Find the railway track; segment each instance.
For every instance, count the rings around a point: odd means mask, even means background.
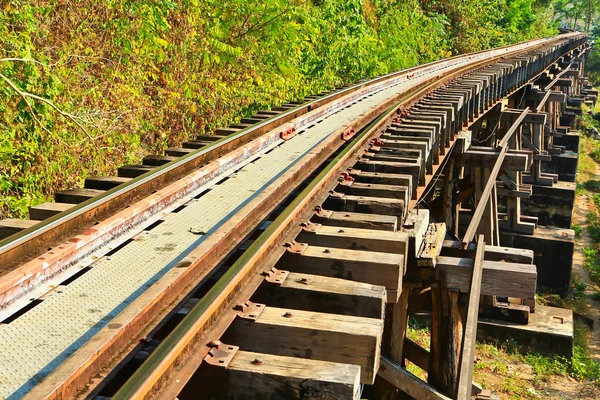
[[[71,210],[66,210],[0,244],[0,260],[14,268],[1,279],[0,295],[3,303],[0,348],[1,397],[60,398],[79,396],[126,398],[163,397],[207,397],[358,398],[362,393],[378,397],[376,377],[396,368],[394,362],[380,356],[402,353],[400,324],[390,324],[403,316],[402,292],[408,261],[415,258],[429,224],[415,207],[454,149],[471,140],[462,132],[477,117],[528,82],[564,54],[579,48],[586,38],[576,33],[458,57],[368,81],[289,111],[254,124],[193,152],[180,151],[181,159],[161,159],[167,163],[125,183],[114,179],[95,180],[119,185]],[[454,279],[453,284],[469,293],[470,278],[452,276],[454,266],[469,259],[472,271],[483,267],[482,294],[533,298],[535,266],[516,263],[511,273],[519,284],[509,288],[502,284],[501,266],[486,251],[486,260],[467,251],[459,257],[446,257],[435,267]],[[432,279],[432,269],[416,271],[421,283]],[[88,229],[60,244],[82,225]],[[40,255],[40,244],[57,242]],[[88,226],[102,215],[109,218]]]

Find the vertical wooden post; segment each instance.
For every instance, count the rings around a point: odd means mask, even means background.
[[[391,338],[390,354],[392,361],[395,361],[399,365],[404,366],[403,357],[403,352],[404,338],[405,340],[408,321],[408,300],[410,293],[410,286],[404,285],[398,302],[393,305],[393,310]]]
[[[454,169],[455,163],[453,159],[451,159],[448,167],[445,173],[445,179],[443,193],[443,219],[445,222],[448,230],[451,231],[454,225],[455,213],[455,206],[453,201],[454,193]]]
[[[442,393],[453,398],[457,395],[460,354],[463,329],[463,324],[461,312],[459,305],[459,292],[448,289],[442,286],[433,286],[431,290],[432,300],[432,315],[430,361],[428,375],[428,382],[435,387]]]
[[[386,354],[390,360],[404,367],[403,354],[403,348],[408,322],[408,299],[410,295],[411,289],[410,285],[403,284],[402,291],[397,302],[393,304],[387,304],[385,330],[389,333],[383,338],[382,349],[382,354]],[[395,400],[404,397],[395,386],[377,376],[374,387],[377,400]]]

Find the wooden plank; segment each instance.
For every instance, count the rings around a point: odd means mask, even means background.
[[[168,156],[175,157],[179,157],[184,156],[193,152],[197,150],[195,149],[180,147],[171,147],[165,150],[165,154]]]
[[[277,399],[307,398],[307,396],[326,400],[349,399],[360,400],[361,386],[359,381],[360,367],[353,365],[292,357],[285,357],[267,354],[244,351],[239,350],[227,368],[228,382],[228,398],[243,400],[250,400],[262,398]],[[257,364],[256,360],[262,361]]]
[[[221,340],[226,343],[234,343],[244,350],[290,357],[306,358],[341,363],[353,364],[361,367],[361,383],[372,384],[379,365],[380,348],[383,329],[383,320],[379,319],[321,313],[266,306],[255,320],[236,319]]]
[[[382,319],[386,298],[385,287],[342,279],[308,274],[290,272],[288,276],[281,283],[265,281],[250,299],[256,303],[268,304],[273,307],[286,308],[324,313],[346,315]]]
[[[481,293],[485,295],[494,295],[506,297],[526,298],[533,298],[535,293],[537,276],[537,269],[534,265],[506,262],[488,261],[484,261]],[[473,260],[468,258],[464,258],[440,256],[437,261],[436,271],[446,271],[447,287],[462,291],[467,293],[470,289],[471,276],[473,265]]]
[[[532,250],[525,249],[486,245],[485,250],[484,259],[487,261],[499,261],[526,264],[533,264],[534,254]],[[442,254],[443,256],[460,257],[462,245],[459,241],[445,240],[443,245]],[[475,250],[476,246],[472,243],[468,250]]]
[[[450,398],[442,394],[435,388],[427,383],[422,381],[396,363],[387,358],[382,356],[378,373],[382,378],[394,385],[398,389],[416,399],[423,400],[450,400]]]
[[[166,164],[177,159],[178,157],[167,156],[159,155],[148,155],[143,158],[142,162],[143,166],[161,166]]]
[[[8,237],[23,230],[31,227],[38,224],[40,221],[32,220],[10,219],[5,219],[0,221],[0,239]]]
[[[335,212],[326,210],[315,213],[311,221],[325,225],[335,226],[340,227],[359,228],[369,229],[381,231],[397,231],[398,218],[394,216],[382,215],[363,213],[341,212]]]
[[[289,251],[282,256],[278,263],[279,269],[352,280],[387,287],[387,302],[396,302],[401,291],[402,279],[405,261],[403,256],[399,254],[386,253],[313,246],[309,246],[300,254],[296,254]]]
[[[441,252],[446,233],[446,223],[430,223],[424,236],[417,258],[417,266],[424,266],[435,267],[437,258]]]
[[[340,193],[333,193],[324,201],[323,206],[334,211],[357,212],[395,216],[398,217],[403,217],[406,209],[406,202],[403,200],[390,198],[374,197],[348,195]]]
[[[125,177],[134,178],[142,175],[152,170],[156,167],[147,165],[126,165],[118,168],[118,177]]]
[[[412,184],[415,189],[422,181],[424,184],[424,175],[425,171],[421,168],[421,165],[412,163],[377,161],[361,159],[355,164],[354,168],[365,171],[372,172],[397,173],[400,174],[410,174],[413,178]]]
[[[73,207],[73,204],[65,203],[46,202],[35,206],[29,207],[29,215],[31,220],[36,220],[40,221],[50,217],[54,215],[67,210]]]
[[[411,185],[412,181],[411,175],[405,174],[382,173],[378,172],[372,172],[362,171],[353,169],[348,173],[354,178],[355,182],[360,183],[382,184],[387,185],[407,186]]]
[[[77,204],[85,201],[94,197],[104,194],[106,192],[103,190],[89,189],[82,189],[79,188],[75,189],[63,190],[55,192],[55,198],[56,202],[65,203]]]
[[[354,228],[343,228],[331,226],[318,225],[314,227],[309,226],[308,229],[304,229],[296,238],[296,242],[306,243],[310,245],[332,247],[337,248],[358,250],[379,252],[400,254],[406,257],[408,245],[408,235],[403,232],[384,231]]]
[[[362,155],[363,158],[375,161],[403,162],[404,163],[412,163],[420,165],[423,165],[424,163],[421,158],[420,155],[416,157],[412,155],[404,155],[391,152],[367,152]]]
[[[409,338],[404,338],[404,351],[403,356],[408,360],[423,370],[427,371],[429,367],[430,355],[429,351],[423,348]]]
[[[120,177],[89,177],[85,179],[84,188],[88,189],[109,190],[124,183],[128,182],[132,178]]]
[[[472,275],[463,334],[462,345],[462,351],[459,370],[457,399],[469,399],[471,396],[471,391],[473,368],[473,364],[475,352],[476,336],[483,270],[485,245],[483,235],[480,235],[477,242],[477,247],[472,271]]]
[[[341,193],[348,195],[371,197],[385,198],[400,199],[407,203],[410,198],[409,188],[405,186],[388,185],[367,183],[349,182],[350,183],[342,182],[336,186],[335,191]]]
[[[491,148],[488,150],[477,150],[469,149],[464,153],[460,154],[459,158],[461,166],[485,168],[491,168],[495,165],[496,161],[500,154],[500,151]],[[528,171],[532,160],[531,155],[526,153],[511,151],[509,150],[505,157],[505,158],[501,165],[501,169],[505,171]]]

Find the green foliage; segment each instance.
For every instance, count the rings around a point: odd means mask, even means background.
[[[573,225],[572,228],[574,230],[575,234],[575,239],[579,239],[580,238],[582,233],[583,233],[583,228],[579,225]]]
[[[0,217],[27,215],[27,207],[50,199],[54,190],[79,185],[86,175],[112,175],[119,165],[138,162],[145,153],[160,153],[167,147],[275,104],[287,102],[337,86],[445,57],[458,52],[473,51],[554,33],[542,8],[530,0],[439,1],[399,0],[321,0],[310,2],[298,0],[232,0],[227,2],[212,0],[134,0],[94,2],[78,0],[65,3],[9,0],[0,3],[0,121]],[[52,103],[20,95],[19,91],[38,95]]]
[[[583,188],[590,191],[595,192],[600,192],[600,180],[591,179],[583,183]]]
[[[590,276],[595,282],[600,283],[600,258],[597,249],[591,248],[584,248],[583,250],[585,258],[584,264],[584,268],[589,272]],[[597,226],[594,230],[594,234],[596,235],[598,234],[598,230]],[[595,241],[598,239],[594,239]]]

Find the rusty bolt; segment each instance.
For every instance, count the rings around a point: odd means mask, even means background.
[[[255,358],[252,362],[252,364],[256,365],[260,365],[263,364],[263,360],[260,358]]]
[[[330,253],[330,250],[329,249],[325,249],[324,252],[325,253]]]
[[[287,312],[282,316],[286,318],[290,318],[294,315],[292,313],[288,312]]]
[[[217,348],[223,343],[219,340],[213,340],[208,343],[209,348],[210,347],[213,348]]]
[[[299,283],[306,284],[308,284],[308,279],[306,278],[300,278],[299,281]]]
[[[339,232],[340,233],[344,233],[344,230],[343,229],[339,229],[338,233]]]

